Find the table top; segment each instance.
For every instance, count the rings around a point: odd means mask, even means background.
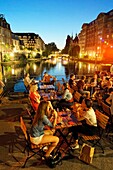
[[[51,85],[39,85],[39,89],[42,90],[56,89],[55,88],[55,86]]]
[[[54,90],[50,92],[45,92],[39,91],[40,96],[45,100],[60,100],[62,98],[59,96],[57,96],[56,92]]]
[[[68,128],[74,126],[82,125],[83,124],[79,121],[77,121],[77,120],[73,114],[72,115],[71,111],[66,111],[68,112],[58,112],[58,120],[56,121],[58,121],[56,126],[55,129]]]

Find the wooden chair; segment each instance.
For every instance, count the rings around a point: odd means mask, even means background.
[[[109,106],[102,101],[101,103],[102,109],[107,116],[111,117],[111,111]]]
[[[40,157],[44,157],[44,153],[43,148],[46,146],[50,145],[50,143],[36,145],[30,142],[30,138],[29,133],[26,126],[24,121],[22,117],[20,117],[20,126],[25,138],[25,145],[24,152],[27,151],[27,157],[25,161],[23,166],[22,167],[24,168],[28,160],[34,156],[37,155]]]
[[[76,91],[73,96],[74,100],[78,102],[79,103],[82,96],[78,91]]]
[[[97,110],[96,110],[95,114],[96,112],[96,114],[98,126],[98,134],[96,135],[90,136],[82,134],[79,134],[80,140],[82,139],[82,140],[91,142],[92,144],[93,142],[93,147],[96,146],[100,147],[103,153],[104,153],[104,149],[102,145],[101,140],[103,137],[104,132],[108,123],[109,117]]]
[[[108,126],[108,130],[107,134],[113,130],[113,115],[112,117],[110,106],[109,106],[105,103],[103,101],[101,102],[102,110],[109,118]]]
[[[31,112],[29,108],[26,107],[26,112],[29,118],[31,123],[32,123],[34,116],[34,112]]]

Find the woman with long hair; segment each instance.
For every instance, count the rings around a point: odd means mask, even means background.
[[[45,157],[48,158],[53,150],[54,150],[57,145],[59,141],[59,138],[57,136],[53,136],[52,131],[53,130],[54,130],[55,123],[53,126],[52,124],[46,115],[48,114],[47,111],[48,113],[49,106],[49,102],[47,101],[41,101],[39,105],[38,109],[34,117],[34,118],[31,129],[30,134],[30,138],[31,142],[37,145],[40,144],[51,143],[51,144],[48,148],[47,153],[46,151]],[[45,132],[44,128],[46,124],[48,126],[53,129],[50,130],[46,130]]]

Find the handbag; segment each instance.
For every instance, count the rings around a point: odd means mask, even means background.
[[[62,164],[62,157],[60,152],[57,152],[56,155],[53,156],[48,158],[46,164],[51,168],[55,168],[57,166],[55,165]]]
[[[82,146],[79,157],[79,159],[88,164],[92,163],[93,156],[94,154],[94,147],[92,147],[89,145],[84,143]]]

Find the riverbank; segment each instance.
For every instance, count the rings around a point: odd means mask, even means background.
[[[77,59],[73,59],[71,58],[69,59],[68,57],[68,61],[77,62],[84,62],[96,64],[109,64],[109,65],[113,64],[113,61],[111,61],[105,60],[107,61],[103,60],[93,60],[81,58]],[[50,58],[46,58],[42,59],[43,58],[33,59],[34,58],[26,60],[24,61],[22,61],[18,60],[20,61],[15,61],[1,62],[2,65],[16,64],[16,65],[21,63],[26,64],[28,62],[39,62],[43,61],[46,62],[48,60],[52,60]]]

